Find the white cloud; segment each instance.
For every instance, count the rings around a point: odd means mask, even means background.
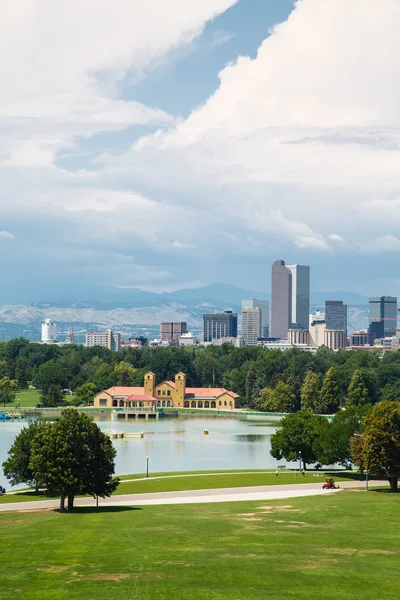
[[[392,235],[388,234],[383,236],[378,237],[370,242],[361,244],[361,250],[368,253],[391,252],[400,252],[400,240],[396,237]]]
[[[0,237],[2,238],[11,239],[15,239],[15,235],[7,231],[0,231]]]

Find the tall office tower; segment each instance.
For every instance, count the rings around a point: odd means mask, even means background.
[[[262,337],[262,309],[257,307],[258,308],[242,308],[242,337],[244,341],[244,345],[249,346],[253,346],[257,345],[258,338]]]
[[[259,300],[255,298],[250,299],[242,301],[242,310],[249,308],[251,309],[260,308],[262,313],[262,327],[261,336],[267,338],[269,337],[269,330],[270,308],[270,302],[266,300]]]
[[[291,322],[290,327],[302,330],[308,330],[309,324],[310,298],[310,267],[305,265],[288,265],[287,268],[290,271],[292,280],[291,309]]]
[[[160,325],[160,342],[179,342],[180,337],[187,332],[187,322],[162,322]]]
[[[397,324],[397,297],[385,296],[379,297],[371,297],[369,300],[369,329],[370,333],[375,333],[377,339],[385,337],[392,337],[396,334]]]
[[[120,350],[121,346],[121,335],[119,332],[115,332],[108,328],[105,332],[87,332],[85,345],[88,347],[99,346],[106,347],[112,351],[116,351]]]
[[[45,320],[42,325],[42,332],[41,339],[42,343],[46,343],[47,344],[56,342],[57,336],[57,328],[55,324],[53,323],[51,319],[45,319]]]
[[[329,300],[325,302],[325,313],[326,329],[331,330],[344,331],[347,335],[347,306],[341,301]]]
[[[203,342],[211,342],[216,339],[230,337],[237,338],[237,331],[238,315],[229,310],[227,310],[222,313],[210,314],[203,314]]]
[[[279,260],[273,263],[272,267],[271,288],[270,331],[270,338],[287,339],[292,320],[291,318],[292,308],[292,273],[285,265],[285,261]]]

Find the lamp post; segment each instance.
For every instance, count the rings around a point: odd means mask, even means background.
[[[146,478],[150,477],[149,476],[149,456],[147,456],[146,459]]]

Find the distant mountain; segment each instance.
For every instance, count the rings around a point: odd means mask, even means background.
[[[323,307],[326,300],[341,300],[349,306],[364,306],[368,304],[369,298],[353,292],[336,291],[328,292],[312,292],[311,297],[311,301],[312,305]]]

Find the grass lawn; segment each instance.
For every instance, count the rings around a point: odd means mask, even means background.
[[[21,408],[26,407],[36,407],[36,404],[40,402],[40,390],[33,388],[30,388],[21,390],[17,391],[16,401],[11,405],[7,405],[7,407],[14,406],[19,402]]]
[[[218,504],[155,506],[139,508],[120,507],[101,509],[80,509],[70,515],[50,511],[31,513],[0,513],[0,528],[2,535],[0,570],[2,600],[65,600],[164,600],[168,598],[175,600],[309,600],[398,599],[400,592],[398,568],[400,560],[400,494],[347,491],[329,495],[279,501],[237,502]]]
[[[290,472],[280,471],[278,478],[274,472],[257,471],[251,472],[210,472],[200,474],[192,473],[160,473],[143,480],[144,474],[124,476],[125,479],[138,479],[138,481],[122,481],[115,494],[130,494],[189,490],[254,486],[312,483],[318,483],[322,484],[325,480],[326,473],[319,473],[320,477],[316,477],[313,473],[308,473],[304,476]],[[16,494],[7,494],[0,497],[0,504],[16,502],[49,499],[47,496],[30,491]],[[350,479],[358,479],[358,475],[347,472],[340,475],[333,474],[335,481],[344,481]]]

